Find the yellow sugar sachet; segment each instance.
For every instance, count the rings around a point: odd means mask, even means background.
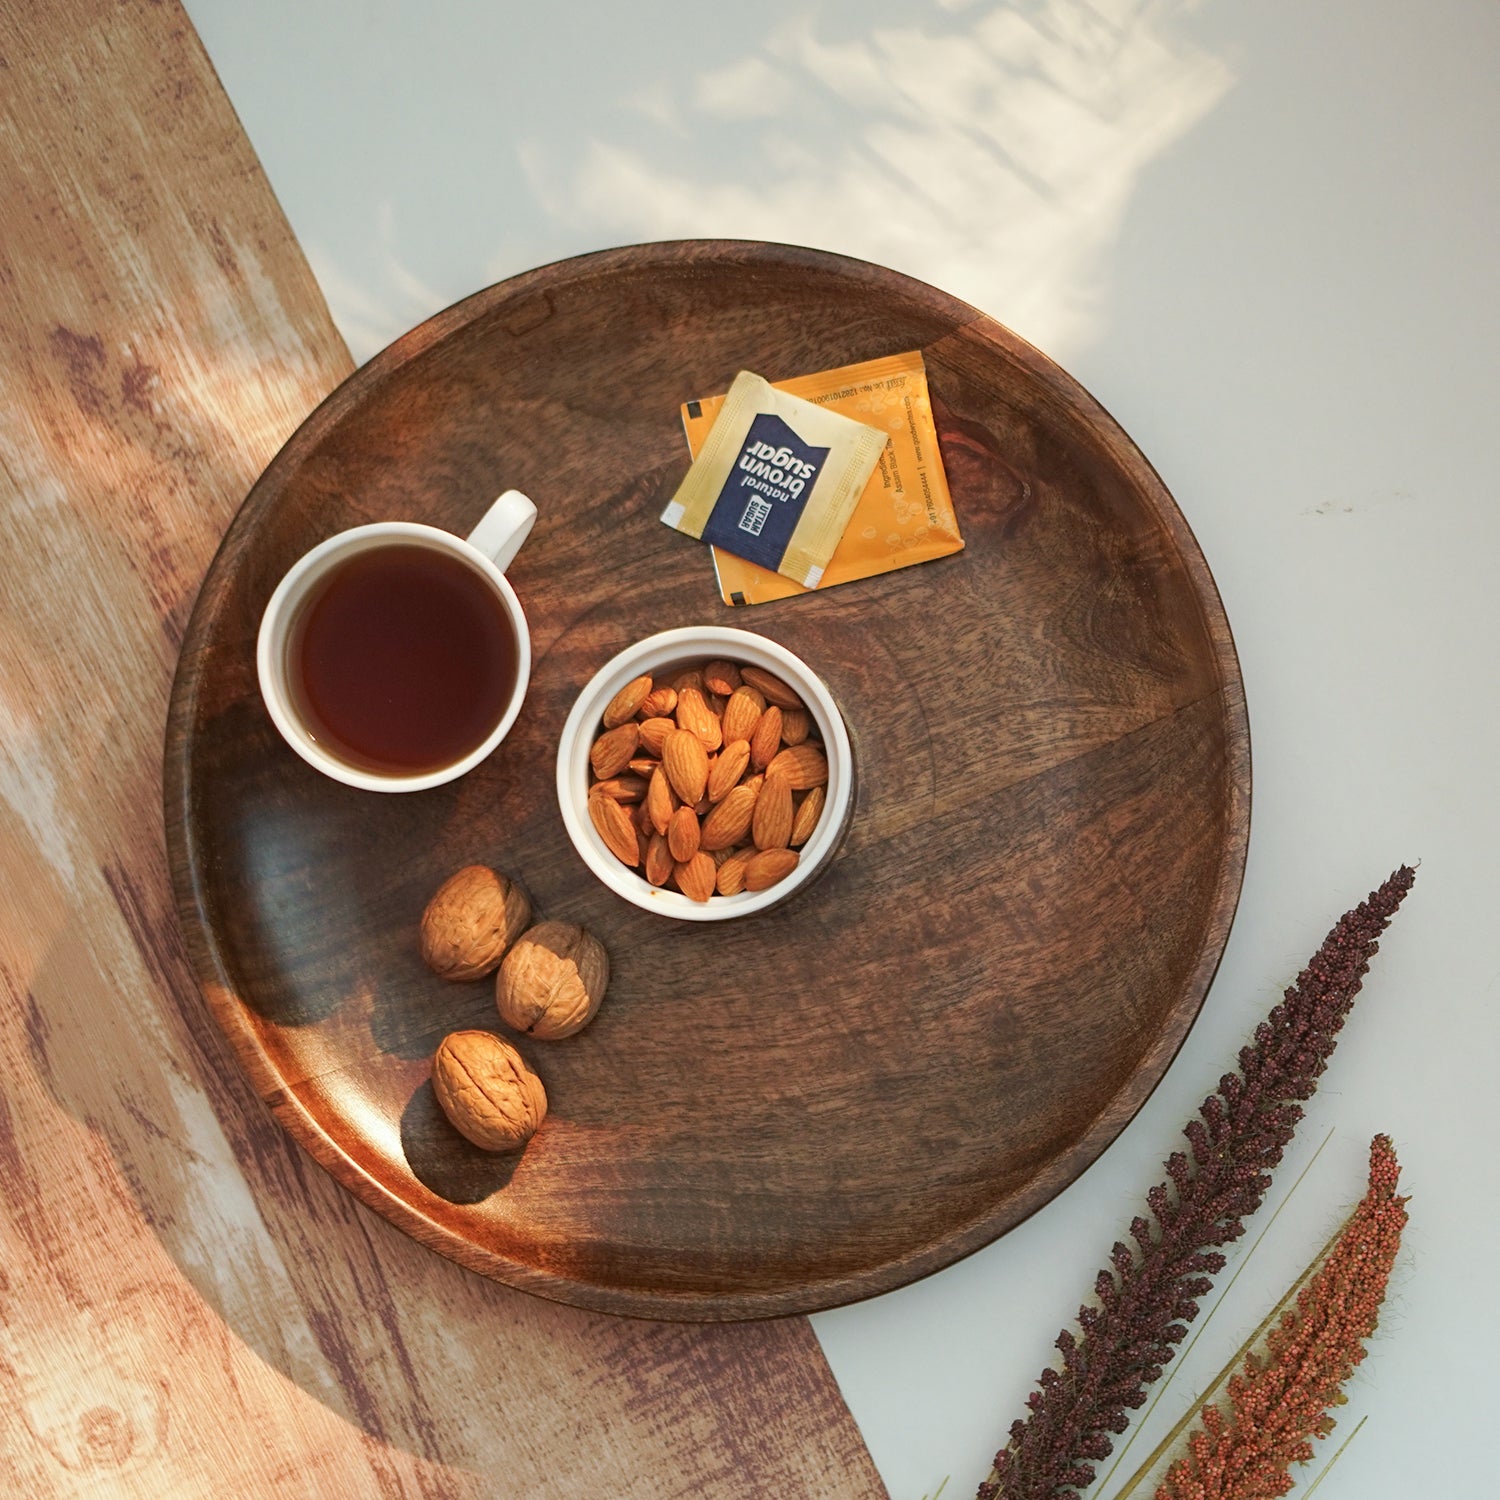
[[[774,383],[774,388],[883,431],[888,439],[816,587],[821,589],[955,553],[963,547],[940,453],[921,353],[911,352]],[[712,550],[722,598],[730,605],[761,603],[809,591],[790,578],[714,546]],[[720,396],[686,403],[682,409],[684,429],[692,456],[699,455],[726,397]]]
[[[741,371],[718,407],[717,416],[681,484],[660,518],[665,524],[810,588],[818,583],[886,443],[883,431],[777,388],[753,372]]]

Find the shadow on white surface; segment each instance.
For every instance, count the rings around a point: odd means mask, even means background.
[[[573,30],[516,6],[428,8],[387,2],[306,7],[284,0],[248,7],[196,0],[188,5],[357,360],[365,360],[412,325],[489,282],[570,254],[633,241],[703,236],[779,240],[850,254],[909,272],[984,308],[1060,358],[1093,330],[1107,301],[1110,248],[1141,171],[1215,105],[1232,83],[1224,63],[1184,38],[1177,21],[1188,0],[1049,0],[1021,7],[983,3],[919,7],[883,0],[852,8],[774,0],[754,12],[703,17],[666,4],[598,12]]]
[[[548,218],[603,240],[667,239],[703,234],[805,243],[908,271],[988,310],[1002,309],[1005,322],[1058,355],[1092,332],[1106,297],[1110,248],[1141,169],[1208,112],[1231,84],[1226,67],[1173,34],[1177,6],[1122,0],[1095,7],[1072,0],[1047,0],[1022,12],[1006,6],[970,5],[949,16],[882,5],[850,21],[849,12],[799,13],[774,23],[758,50],[688,78],[661,77],[621,102],[675,138],[669,150],[586,135],[564,143],[529,134],[521,150],[528,182]]]

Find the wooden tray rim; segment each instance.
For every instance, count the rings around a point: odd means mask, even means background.
[[[875,264],[820,250],[771,242],[716,239],[648,242],[561,259],[488,286],[415,326],[343,381],[303,421],[254,483],[210,562],[189,619],[174,677],[165,733],[163,792],[168,855],[179,925],[199,990],[252,1084],[293,1139],[358,1199],[420,1242],[477,1273],[551,1300],[610,1314],[682,1321],[733,1321],[813,1312],[892,1291],[965,1258],[1030,1217],[1097,1159],[1143,1106],[1166,1072],[1200,1011],[1226,947],[1242,884],[1248,848],[1251,790],[1250,734],[1237,651],[1216,584],[1190,527],[1155,469],[1104,407],[1053,361],[985,313],[921,281]],[[241,533],[252,531],[281,490],[280,477],[388,376],[508,302],[547,292],[563,275],[570,279],[646,269],[655,257],[660,270],[684,273],[701,264],[788,264],[827,270],[900,293],[983,338],[996,354],[1022,366],[1041,389],[1066,395],[1117,450],[1171,537],[1188,574],[1221,677],[1215,695],[1222,703],[1229,798],[1218,875],[1191,975],[1155,1042],[1155,1060],[1136,1071],[1072,1145],[997,1210],[958,1231],[862,1271],[775,1291],[673,1294],[585,1282],[500,1255],[463,1237],[386,1187],[330,1136],[264,1052],[220,949],[193,872],[197,866],[189,816],[192,744],[185,731],[195,715],[197,681],[183,666],[199,652],[233,567]]]

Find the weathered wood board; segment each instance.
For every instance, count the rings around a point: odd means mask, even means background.
[[[23,1496],[354,1495],[876,1496],[884,1493],[805,1321],[695,1328],[614,1320],[536,1300],[460,1270],[368,1212],[288,1141],[242,1076],[191,982],[171,912],[159,809],[161,740],[176,649],[201,576],[249,483],[309,410],[351,367],[318,290],[190,26],[176,3],[117,6],[93,0],[5,0],[0,6],[0,1019],[0,1489]]]

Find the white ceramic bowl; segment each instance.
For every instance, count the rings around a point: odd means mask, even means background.
[[[817,874],[833,856],[847,828],[853,804],[853,756],[842,716],[825,683],[798,657],[779,644],[753,632],[721,627],[690,627],[663,632],[640,641],[614,657],[584,687],[565,723],[558,751],[557,788],[564,825],[576,849],[590,870],[611,890],[641,908],[688,921],[716,921],[747,916],[784,902]],[[650,885],[641,873],[622,864],[606,847],[588,815],[589,750],[602,729],[603,710],[624,685],[643,673],[664,677],[695,664],[717,659],[760,667],[785,681],[804,700],[825,748],[829,766],[825,805],[816,830],[801,850],[799,865],[789,876],[764,891],[712,897],[705,903],[695,902],[675,889]]]

